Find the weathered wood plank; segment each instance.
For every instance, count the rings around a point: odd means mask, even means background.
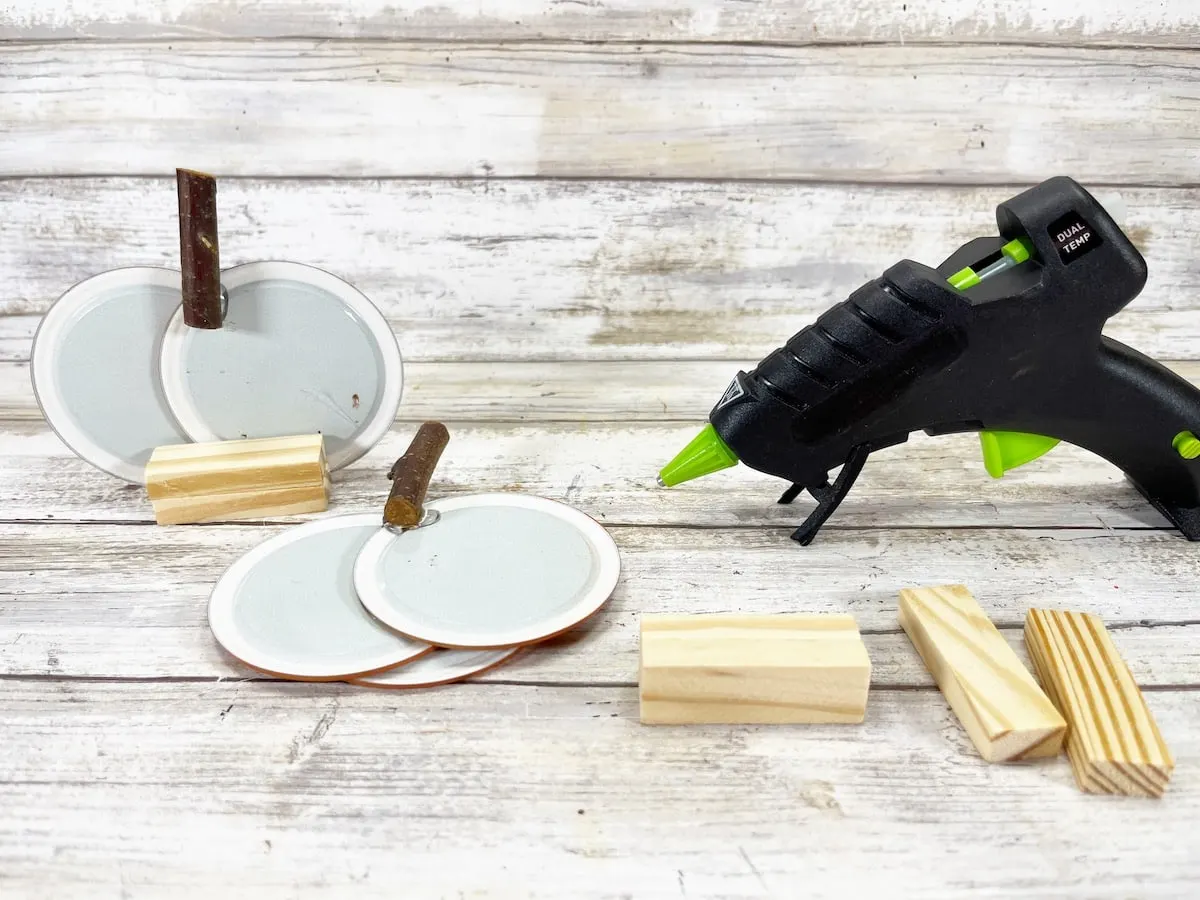
[[[233,15],[228,4],[211,0],[100,0],[83,4],[69,0],[10,0],[0,27],[0,39],[56,39],[269,38],[282,37],[409,40],[762,41],[777,44],[864,42],[955,42],[1161,45],[1181,48],[1198,44],[1195,13],[1188,0],[1130,4],[1127,0],[1094,0],[1084,8],[1067,9],[1051,4],[1013,7],[967,0],[914,0],[898,5],[887,0],[861,0],[851,9],[838,0],[808,0],[804,4],[777,0],[639,0],[594,0],[568,4],[555,0],[485,0],[467,5],[418,0],[385,3],[356,0],[254,0],[239,3]]]
[[[515,299],[510,314],[478,319],[465,318],[454,320],[438,314],[393,324],[407,361],[590,361],[598,359],[621,360],[743,360],[761,359],[849,292],[827,294],[813,301],[809,312],[801,302],[791,311],[756,310],[749,306],[735,310],[634,308],[624,312],[607,305],[572,311],[548,310],[544,319],[536,307],[521,315]],[[1200,356],[1200,308],[1156,309],[1145,295],[1109,323],[1104,333],[1158,359],[1185,360]],[[27,361],[40,315],[0,315],[0,361]],[[687,291],[672,285],[670,293],[681,298]],[[882,268],[851,286],[848,290],[880,274]],[[1186,294],[1169,295],[1182,302]]]
[[[801,296],[793,309],[756,309],[749,305],[734,309],[671,309],[665,301],[660,309],[640,307],[631,295],[614,298],[610,304],[570,309],[538,310],[531,301],[529,311],[520,314],[516,297],[505,312],[453,320],[440,313],[393,323],[407,361],[489,360],[493,361],[640,360],[752,359],[758,359],[785,341],[854,288],[881,273],[882,268],[848,287],[846,292],[829,290],[806,304]],[[1104,333],[1156,358],[1184,360],[1200,356],[1200,308],[1158,309],[1145,294],[1109,323]],[[27,361],[40,315],[0,315],[0,361]],[[687,294],[685,278],[679,279],[684,286],[672,285],[664,291],[681,301],[706,293]],[[1169,296],[1180,303],[1190,295],[1171,291]]]
[[[658,729],[640,726],[632,688],[455,687],[403,695],[330,685],[54,685],[5,682],[0,686],[0,725],[6,744],[0,759],[0,869],[6,896],[92,897],[120,893],[190,897],[288,895],[553,897],[787,896],[800,883],[806,896],[895,895],[899,883],[905,897],[1009,896],[1015,879],[1031,895],[1054,897],[1183,896],[1200,874],[1191,834],[1199,810],[1200,692],[1165,692],[1148,698],[1179,759],[1178,776],[1162,803],[1096,804],[1078,794],[1064,758],[1014,767],[989,766],[977,757],[941,697],[930,692],[873,693],[864,725]]]
[[[651,423],[662,425],[679,422],[691,425],[703,422],[735,372],[754,367],[754,359],[699,361],[432,362],[407,362],[403,399],[396,421],[416,424],[428,419],[453,417],[457,422],[534,423]],[[28,362],[0,361],[0,430],[42,418],[31,387]],[[1200,384],[1200,361],[1165,360],[1164,364],[1195,384]],[[959,444],[946,444],[947,452],[953,453]]]
[[[743,466],[668,490],[655,486],[657,471],[694,436],[703,421],[703,412],[692,422],[661,425],[649,423],[456,424],[450,403],[435,417],[449,422],[453,436],[431,487],[431,496],[493,490],[522,490],[570,502],[606,524],[738,527],[796,527],[813,506],[805,497],[786,507],[775,503],[786,484]],[[967,434],[931,438],[919,433],[906,444],[876,453],[827,528],[948,527],[1059,527],[1161,529],[1169,527],[1113,466],[1078,447],[1064,446],[996,481],[985,474],[977,437]],[[0,480],[9,487],[0,500],[0,521],[152,522],[154,515],[144,492],[99,472],[75,457],[41,422],[10,422],[0,434]],[[384,474],[413,436],[413,424],[398,425],[360,463],[334,474],[330,510],[349,511],[380,508],[388,487]]]
[[[394,327],[406,360],[757,359],[901,257],[936,264],[964,241],[995,230],[994,208],[1017,188],[929,188],[838,185],[494,181],[230,181],[220,183],[221,243],[224,264],[285,257],[306,261],[352,281],[379,305]],[[179,252],[174,182],[164,179],[19,179],[0,183],[0,313],[0,357],[26,360],[39,315],[73,283],[110,268],[132,265],[175,266]],[[1150,262],[1150,280],[1142,294],[1108,326],[1109,334],[1159,358],[1188,359],[1200,355],[1200,270],[1196,265],[1195,235],[1200,232],[1200,189],[1127,189],[1128,231]]]
[[[638,616],[643,613],[850,613],[869,636],[876,683],[897,686],[930,684],[897,622],[898,591],[903,586],[951,580],[968,584],[997,625],[1005,628],[1023,660],[1019,637],[1026,610],[1034,605],[1087,609],[1102,615],[1140,682],[1156,685],[1200,684],[1200,645],[1191,590],[1197,565],[1197,546],[1161,532],[940,530],[829,532],[808,548],[800,548],[781,530],[612,529],[623,557],[623,578],[610,602],[592,623],[490,674],[492,679],[583,683],[636,681]],[[132,677],[245,677],[254,674],[224,655],[208,632],[206,598],[221,573],[243,553],[283,527],[226,526],[165,529],[138,525],[0,525],[0,673],[20,675]]]
[[[1188,51],[1096,50],[962,46],[784,48],[764,46],[387,44],[368,42],[261,42],[165,44],[8,44],[5,49],[6,90],[0,96],[6,141],[0,147],[0,175],[148,174],[186,165],[223,175],[527,176],[743,178],[1002,183],[1033,181],[1064,170],[1083,180],[1178,185],[1200,183],[1200,159],[1193,150],[1200,133],[1200,76]]]
[[[120,630],[102,625],[70,627],[65,633],[33,630],[0,633],[0,674],[13,677],[186,678],[272,680],[244,668],[218,651],[205,627],[160,623],[153,634],[153,655],[148,655],[146,633],[125,625]],[[615,611],[603,613],[595,623],[519,654],[509,662],[470,680],[485,683],[513,683],[537,685],[637,685],[638,647],[628,631],[637,627],[636,616]],[[1196,686],[1200,681],[1200,627],[1193,625],[1158,625],[1130,625],[1114,631],[1115,639],[1140,686],[1157,690]],[[935,683],[905,636],[897,631],[863,635],[872,663],[872,682],[876,688],[902,689],[935,688]],[[1008,625],[1001,632],[1026,667],[1033,669],[1019,629]],[[63,658],[71,668],[86,667],[86,672],[64,671]],[[205,598],[198,598],[197,606],[202,608]]]

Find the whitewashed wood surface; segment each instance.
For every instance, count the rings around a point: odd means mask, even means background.
[[[836,0],[746,2],[742,0],[481,0],[463,5],[431,0],[257,0],[235,3],[191,0],[8,0],[0,38],[40,39],[117,38],[269,38],[273,37],[465,40],[509,40],[755,42],[790,44],[905,42],[911,44],[954,42],[1085,45],[1157,45],[1192,48],[1200,44],[1195,7],[1190,0],[1095,0],[1079,9],[1056,3],[1011,4],[995,0],[912,0],[900,4],[884,0],[860,0],[852,5]]]
[[[937,264],[962,242],[995,229],[995,208],[1014,188],[527,180],[228,180],[219,185],[222,208],[221,252],[226,265],[302,253],[305,261],[352,280],[390,317],[407,360],[507,360],[756,359],[901,257]],[[172,266],[179,252],[172,174],[156,179],[0,179],[0,313],[0,358],[26,360],[38,316],[70,285],[109,267],[136,265]],[[1163,359],[1200,359],[1200,275],[1195,236],[1200,227],[1200,188],[1122,189],[1130,233],[1151,262],[1147,287],[1106,329],[1111,336]],[[1200,136],[1192,146],[1200,166]]]
[[[787,538],[811,504],[775,505],[781,483],[740,467],[667,492],[654,486],[654,473],[695,431],[730,378],[899,257],[936,263],[961,242],[994,228],[994,205],[1021,187],[1060,172],[1125,196],[1129,233],[1151,264],[1147,289],[1105,329],[1200,383],[1200,10],[1192,0],[1096,0],[1088,4],[860,0],[480,0],[8,0],[0,15],[0,897],[610,897],[1195,897],[1200,879],[1200,620],[1198,546],[1182,540],[1109,463],[1067,446],[997,481],[986,476],[975,437],[922,437],[871,458],[851,497],[808,549]],[[592,622],[466,684],[413,693],[278,682],[236,665],[211,640],[204,607],[213,582],[237,556],[295,520],[157,528],[145,496],[78,461],[43,422],[28,382],[31,342],[40,317],[69,285],[111,267],[176,263],[173,168],[210,166],[220,177],[222,263],[284,257],[316,264],[356,283],[385,311],[405,353],[405,397],[393,432],[336,480],[330,515],[375,509],[385,497],[385,470],[424,418],[448,421],[453,437],[431,491],[522,490],[568,501],[608,526],[623,555],[623,582]],[[1031,605],[1097,611],[1109,625],[1178,761],[1162,802],[1083,796],[1063,759],[1003,768],[980,761],[895,621],[900,586],[966,582],[1024,660],[1019,627]],[[862,726],[647,728],[637,724],[637,618],[642,612],[835,611],[856,615],[874,664],[867,720]]]
[[[8,87],[0,97],[6,139],[0,146],[0,175],[157,174],[187,164],[228,176],[505,176],[808,179],[985,183],[1040,180],[1049,172],[1067,171],[1082,181],[1183,185],[1200,183],[1200,74],[1191,51],[970,45],[781,47],[773,45],[496,44],[281,41],[14,44],[4,50]]]

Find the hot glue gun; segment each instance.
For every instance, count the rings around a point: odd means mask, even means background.
[[[998,236],[974,238],[936,268],[902,260],[831,308],[747,372],[739,372],[710,413],[709,424],[659,475],[660,486],[671,486],[740,463],[792,482],[778,502],[789,503],[806,489],[818,504],[792,537],[806,546],[842,501],[871,453],[903,442],[917,429],[932,435],[979,431],[986,471],[995,477],[1041,456],[1060,441],[1078,445],[1117,465],[1150,503],[1191,541],[1200,536],[1200,391],[1151,358],[1100,334],[1105,322],[1137,296],[1147,280],[1146,262],[1104,207],[1074,180],[1056,176],[997,206]]]

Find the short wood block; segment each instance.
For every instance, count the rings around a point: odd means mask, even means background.
[[[163,525],[287,515],[322,511],[327,508],[330,484],[321,434],[163,446],[155,449],[145,468],[146,486],[158,524]]]
[[[1141,692],[1100,619],[1092,614],[1034,609],[1027,613],[1024,636],[1036,670],[1049,695],[1069,723],[1067,751],[1078,786],[1085,792],[1162,797],[1175,764]]]
[[[720,615],[644,615],[640,622],[640,667],[639,690],[641,721],[645,724],[745,724],[854,723],[863,722],[870,680],[871,663],[853,617],[846,615]]]
[[[1065,737],[1066,722],[1002,636],[964,585],[935,586],[901,590],[898,619],[982,757],[991,763],[1058,755]]]

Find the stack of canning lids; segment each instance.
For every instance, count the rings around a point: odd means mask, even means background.
[[[425,423],[390,473],[392,488],[382,519],[375,513],[333,516],[290,528],[249,551],[225,572],[211,594],[208,617],[213,634],[226,651],[249,667],[277,677],[307,681],[343,681],[383,688],[423,687],[455,681],[504,663],[522,648],[564,632],[596,613],[614,590],[621,566],[617,548],[604,528],[583,513],[555,501],[519,493],[484,493],[423,502],[430,475],[449,437],[441,423]]]
[[[215,219],[215,184],[210,176],[181,170],[177,174],[180,203],[181,271],[149,267],[116,268],[85,280],[65,293],[44,316],[33,343],[31,371],[35,395],[49,425],[78,456],[104,471],[130,482],[145,483],[144,467],[155,447],[171,444],[322,433],[329,469],[340,469],[362,456],[390,429],[402,393],[402,363],[395,337],[380,311],[353,286],[327,272],[295,262],[260,261],[220,271]]]

